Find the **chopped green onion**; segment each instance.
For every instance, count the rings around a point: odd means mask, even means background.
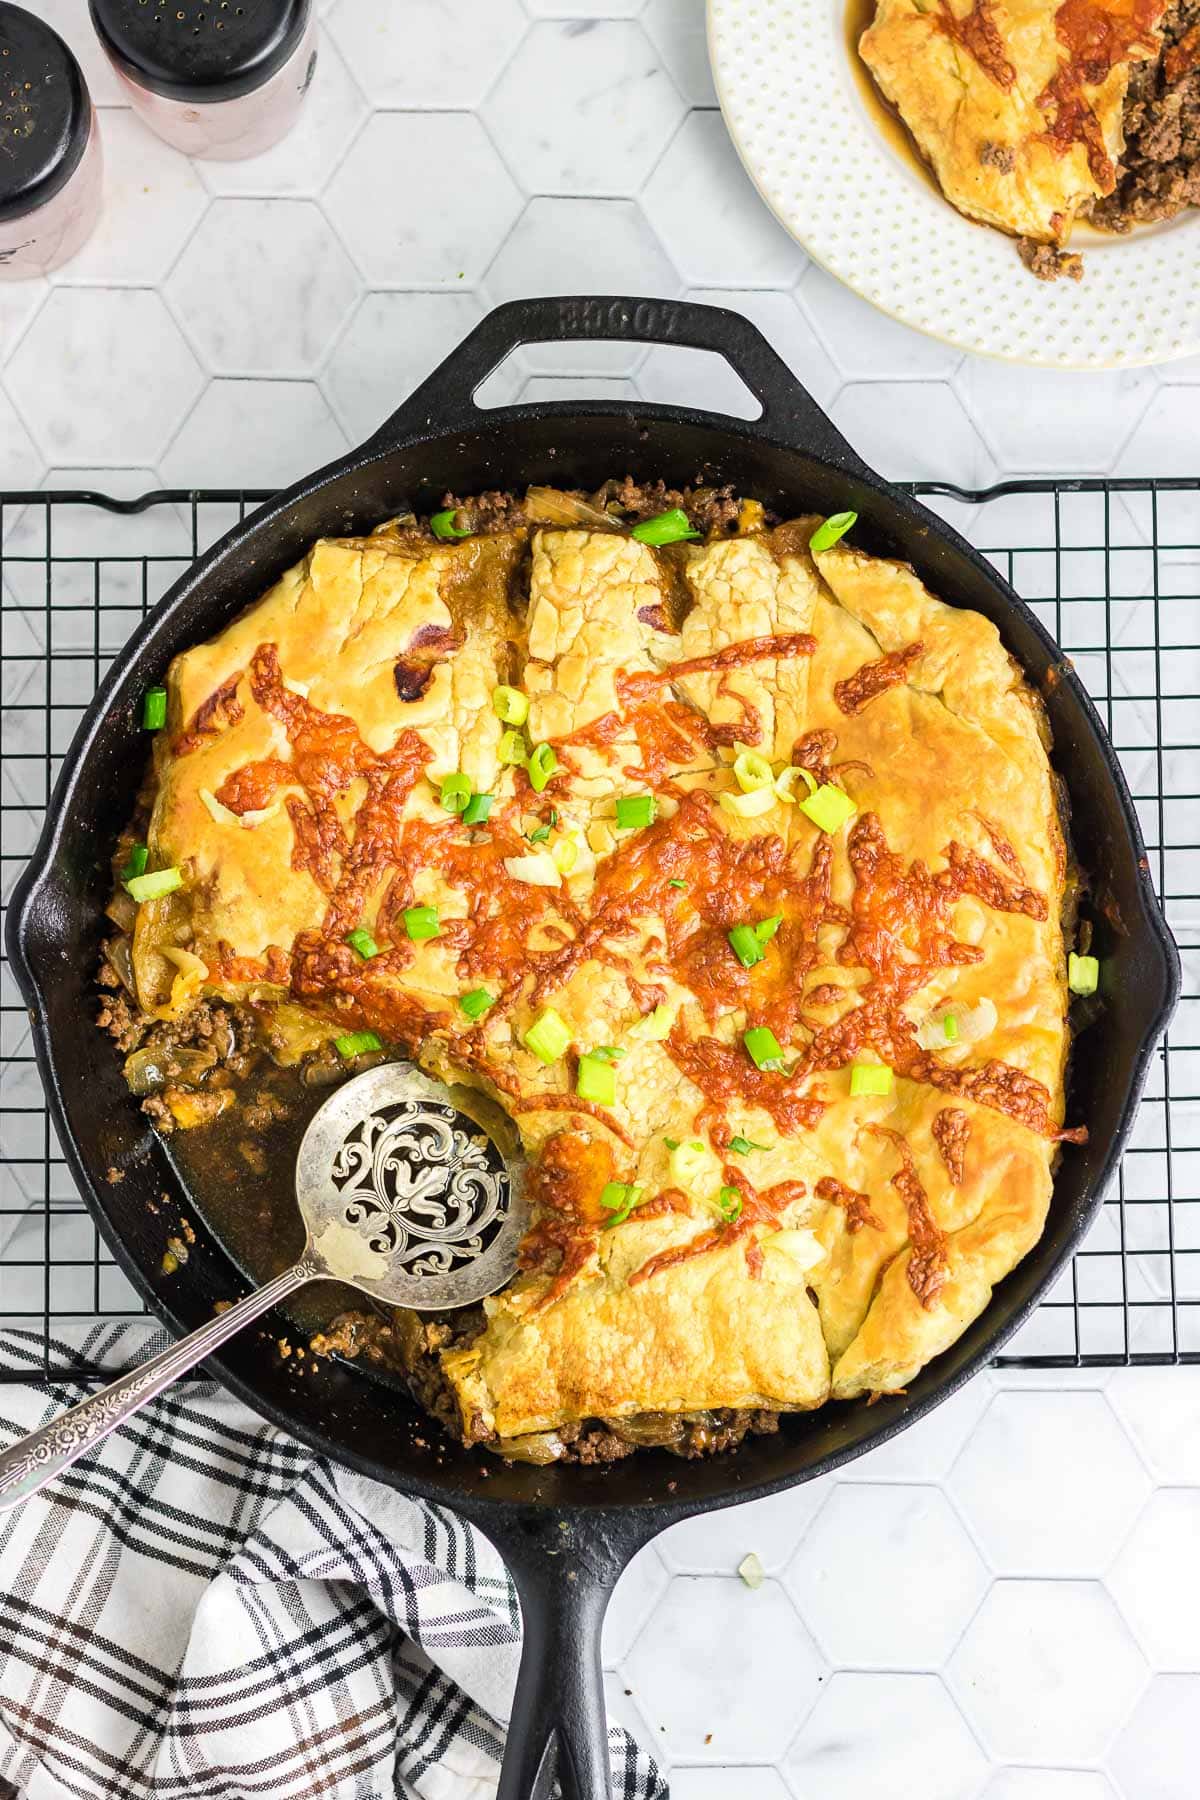
[[[365,960],[369,960],[379,954],[379,948],[369,931],[362,927],[358,927],[347,934],[345,942]]]
[[[179,867],[171,868],[140,874],[127,880],[125,884],[128,893],[138,903],[163,897],[179,888],[184,880]]]
[[[143,874],[146,870],[148,859],[148,847],[142,844],[138,844],[131,847],[128,860],[120,872],[121,881],[126,882]]]
[[[720,1188],[717,1198],[718,1209],[724,1222],[729,1223],[735,1222],[741,1214],[743,1202],[740,1190],[736,1186],[724,1185]]]
[[[481,987],[459,996],[459,1005],[464,1014],[473,1021],[477,1020],[495,1003],[496,997],[486,989]]]
[[[162,728],[166,722],[167,708],[167,690],[163,687],[154,687],[147,690],[143,698],[142,717],[142,729],[154,731]]]
[[[632,529],[632,536],[640,542],[654,546],[661,546],[680,541],[699,539],[700,533],[692,527],[686,514],[681,508],[674,508],[637,524]]]
[[[603,1229],[608,1229],[623,1222],[642,1197],[643,1188],[637,1185],[614,1182],[607,1182],[601,1192],[599,1204],[614,1215],[604,1222]]]
[[[1069,954],[1068,967],[1068,986],[1073,993],[1083,996],[1094,994],[1098,990],[1099,967],[1098,959],[1089,955],[1080,955],[1073,952]]]
[[[613,1106],[616,1098],[616,1076],[614,1067],[601,1057],[589,1053],[580,1056],[577,1070],[576,1091],[580,1098],[606,1106]]]
[[[748,969],[765,959],[765,952],[753,926],[743,923],[733,927],[727,934],[730,945],[742,966]]]
[[[770,941],[778,930],[782,922],[782,915],[773,915],[759,922],[753,929],[760,944],[765,944]]]
[[[810,795],[816,792],[818,784],[810,771],[801,766],[792,765],[785,768],[775,780],[774,787],[776,795],[787,804],[796,804],[795,788],[798,782],[802,782]]]
[[[492,709],[504,724],[512,726],[522,726],[528,717],[529,709],[529,697],[515,686],[501,685],[494,689],[492,699]]]
[[[948,1013],[943,1016],[942,1023],[944,1040],[951,1043],[957,1041],[959,1034],[959,1024],[956,1015]]]
[[[651,1012],[645,1015],[629,1029],[628,1036],[641,1041],[662,1041],[668,1037],[676,1020],[678,1008],[668,1003],[658,1003]]]
[[[437,909],[429,904],[407,908],[403,914],[405,927],[408,937],[412,941],[421,941],[440,936],[440,927]]]
[[[546,1007],[525,1033],[523,1039],[525,1047],[546,1064],[552,1064],[560,1058],[567,1048],[570,1041],[570,1032],[560,1015],[552,1008]]]
[[[471,796],[462,813],[463,823],[469,825],[480,824],[487,820],[495,800],[495,795],[488,793],[476,793]]]
[[[430,527],[435,537],[443,540],[463,538],[471,534],[469,527],[461,528],[456,524],[457,509],[446,509],[434,513],[430,518]]]
[[[722,810],[741,818],[757,817],[773,809],[779,799],[772,786],[747,793],[741,791],[731,792],[727,791],[717,794],[718,804]]]
[[[561,874],[568,874],[575,866],[579,855],[578,843],[572,838],[562,837],[551,848],[552,859]]]
[[[549,839],[551,827],[547,824],[543,824],[531,832],[527,834],[527,840],[531,843],[536,843],[543,842]]]
[[[743,1034],[744,1045],[752,1060],[759,1069],[774,1072],[782,1072],[782,1049],[773,1031],[765,1027],[752,1027]]]
[[[468,778],[459,771],[445,777],[441,783],[440,798],[441,807],[454,814],[464,814],[472,796],[472,785]]]
[[[557,810],[552,807],[549,814],[549,818],[548,822],[551,828],[557,827],[559,820],[559,816]]]
[[[685,890],[687,886],[686,882],[678,878],[671,878],[668,883],[671,888],[681,890]]]
[[[852,1096],[884,1096],[891,1092],[893,1081],[893,1070],[885,1065],[870,1063],[853,1063],[851,1069],[850,1092]]]
[[[553,746],[547,743],[540,743],[532,749],[528,761],[527,770],[530,783],[536,792],[542,792],[558,767],[558,759]]]
[[[830,548],[840,540],[857,522],[858,514],[854,511],[844,511],[830,516],[818,527],[810,540],[809,548],[814,553],[820,553]]]
[[[826,783],[819,786],[814,793],[798,803],[800,810],[823,831],[831,834],[839,829],[858,810],[842,788]]]
[[[498,747],[497,753],[500,764],[506,766],[525,766],[528,754],[525,741],[520,731],[509,728],[502,734]]]
[[[771,1147],[760,1144],[741,1135],[736,1135],[729,1141],[729,1149],[738,1154],[744,1155],[754,1151],[767,1151]]]
[[[620,796],[616,802],[616,826],[618,830],[630,830],[643,828],[653,823],[656,815],[656,804],[655,797],[649,793]]]
[[[381,1040],[371,1031],[361,1031],[344,1035],[335,1039],[335,1048],[342,1057],[348,1060],[364,1053],[378,1051],[382,1048]]]
[[[773,770],[768,760],[760,754],[752,750],[744,750],[738,754],[733,764],[733,773],[742,791],[748,793],[772,787],[774,782]]]
[[[671,1152],[679,1149],[679,1141],[669,1137],[664,1137],[663,1142]]]
[[[594,1046],[590,1055],[608,1063],[614,1063],[623,1059],[627,1054],[627,1050],[623,1047],[606,1046]]]

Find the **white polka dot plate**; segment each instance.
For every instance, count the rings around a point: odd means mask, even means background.
[[[1123,238],[1078,232],[1071,246],[1084,252],[1084,280],[1041,283],[1023,267],[1010,237],[962,218],[880,128],[849,51],[843,0],[708,0],[709,51],[724,118],[743,163],[767,205],[814,259],[886,314],[957,347],[1003,359],[1058,368],[1102,369],[1162,362],[1200,352],[1200,212],[1194,211]]]

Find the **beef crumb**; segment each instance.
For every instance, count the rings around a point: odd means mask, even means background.
[[[1039,280],[1054,281],[1064,277],[1077,282],[1083,277],[1083,263],[1080,254],[1061,250],[1050,244],[1041,243],[1026,237],[1017,239],[1017,250],[1023,264]]]
[[[986,140],[980,146],[978,154],[979,162],[986,167],[992,167],[1003,173],[1013,173],[1016,163],[1015,153],[1011,146],[1000,144]]]

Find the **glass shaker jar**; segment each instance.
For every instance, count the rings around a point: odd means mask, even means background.
[[[316,67],[316,24],[310,0],[90,0],[91,20],[134,109],[159,136],[192,158],[234,161],[258,155],[280,140],[295,122]]]
[[[67,46],[51,28],[22,7],[0,0],[0,280],[20,280],[40,275],[66,261],[87,240],[99,217],[101,202],[101,154],[93,107],[80,67]]]

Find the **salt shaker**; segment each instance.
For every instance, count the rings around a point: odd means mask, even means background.
[[[89,0],[93,25],[134,109],[159,136],[191,157],[215,160],[237,160],[261,154],[285,135],[297,118],[316,67],[316,24],[310,0]]]
[[[101,202],[101,151],[92,103],[78,62],[58,35],[32,13],[6,0],[0,0],[0,280],[18,280],[38,276],[66,261],[87,240],[99,217]]]

